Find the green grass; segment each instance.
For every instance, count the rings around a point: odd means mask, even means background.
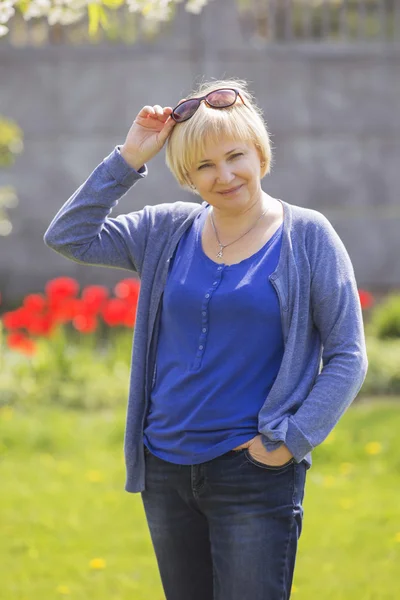
[[[0,575],[2,600],[49,600],[63,596],[81,600],[160,600],[164,598],[140,496],[124,493],[125,472],[122,451],[125,411],[96,413],[64,411],[47,408],[25,413],[3,409],[0,413]],[[399,597],[400,531],[400,400],[375,399],[354,404],[345,414],[329,438],[313,452],[314,465],[308,472],[305,496],[303,530],[299,543],[292,598],[297,600],[393,600]],[[102,558],[104,568],[92,569],[89,561]],[[380,444],[365,447],[372,441]]]

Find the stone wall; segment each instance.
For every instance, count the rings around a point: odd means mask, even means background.
[[[8,237],[0,238],[0,289],[6,303],[18,302],[23,294],[40,291],[49,278],[61,275],[76,276],[82,284],[99,283],[111,285],[129,273],[125,271],[78,265],[59,256],[44,245],[43,235],[55,213],[116,144],[122,143],[134,117],[144,104],[174,105],[201,78],[240,77],[246,79],[264,111],[274,146],[274,172],[263,181],[265,191],[290,203],[318,209],[329,218],[346,245],[354,266],[359,286],[378,291],[400,286],[400,202],[400,45],[379,43],[290,43],[258,44],[246,37],[230,0],[209,3],[201,15],[189,15],[181,8],[169,31],[152,43],[141,42],[131,47],[106,45],[78,47],[13,48],[0,43],[0,113],[16,120],[25,132],[25,149],[13,167],[0,173],[0,184],[14,184],[19,197],[19,206],[11,212],[13,231]],[[147,204],[187,199],[194,200],[192,196],[180,190],[165,165],[163,152],[149,163],[149,177],[124,196],[114,214],[138,209]]]

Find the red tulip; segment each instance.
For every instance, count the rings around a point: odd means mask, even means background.
[[[5,327],[12,330],[27,327],[30,321],[30,316],[28,311],[23,306],[12,311],[7,312],[2,315],[2,320]]]
[[[109,299],[101,312],[101,315],[105,323],[110,326],[115,326],[122,325],[127,314],[129,310],[129,305],[125,302],[119,298]]]
[[[86,305],[90,307],[92,312],[98,312],[104,307],[109,296],[109,290],[104,286],[96,285],[92,285],[85,288],[82,293],[82,300]]]
[[[140,290],[140,283],[138,279],[134,278],[129,278],[122,280],[115,286],[114,290],[115,294],[118,298],[123,299],[135,304],[137,303],[138,298]]]
[[[48,297],[54,299],[67,298],[76,297],[79,291],[79,286],[78,282],[74,279],[69,277],[60,277],[49,281],[45,286],[45,290]]]
[[[7,337],[7,343],[10,348],[15,349],[27,355],[31,355],[35,353],[36,347],[35,343],[30,339],[25,336],[25,335],[18,332],[12,332]]]
[[[29,311],[34,312],[39,312],[44,311],[47,307],[47,300],[44,295],[38,294],[31,294],[26,296],[23,302],[23,306]]]
[[[77,322],[83,324],[83,318],[85,322],[93,322],[97,324],[97,318],[98,310],[96,310],[96,307],[82,299],[76,299],[74,307],[74,313],[72,319],[73,324]],[[83,325],[84,330],[90,325]],[[78,321],[75,320],[78,319]]]
[[[105,286],[97,285],[89,285],[83,289],[81,298],[77,298],[79,291],[79,284],[75,279],[68,277],[58,277],[48,282],[45,287],[45,294],[28,294],[24,299],[21,307],[3,314],[1,318],[5,326],[10,332],[7,338],[9,347],[27,354],[33,354],[36,347],[34,341],[27,336],[28,332],[33,336],[48,336],[57,325],[70,322],[75,329],[81,333],[92,333],[96,331],[98,324],[98,317],[101,316],[106,324],[112,327],[117,326],[134,327],[136,320],[137,303],[140,290],[140,281],[136,278],[126,278],[119,282],[115,287],[116,298],[109,298],[109,291]]]
[[[49,335],[52,332],[56,325],[56,322],[50,314],[46,314],[38,315],[32,314],[29,322],[26,327],[27,331],[32,335],[39,335],[45,337]]]
[[[58,300],[49,306],[49,311],[55,321],[59,323],[65,323],[70,321],[80,312],[80,308],[81,300],[74,298],[66,298]]]
[[[137,307],[135,306],[130,306],[123,320],[123,325],[126,327],[134,327],[134,326],[136,322],[136,312]]]
[[[374,299],[373,295],[369,292],[365,290],[359,289],[359,294],[361,306],[363,310],[365,310],[371,307],[374,303]]]
[[[96,329],[98,324],[95,316],[81,314],[74,317],[72,323],[76,330],[82,333],[93,333]]]

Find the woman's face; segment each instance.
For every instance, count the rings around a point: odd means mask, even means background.
[[[204,200],[214,207],[224,210],[231,209],[240,211],[252,205],[259,198],[262,193],[260,182],[260,156],[254,144],[250,142],[241,142],[225,139],[217,144],[210,142],[206,145],[205,153],[188,173],[191,182]]]

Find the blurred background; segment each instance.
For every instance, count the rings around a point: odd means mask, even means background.
[[[1,223],[0,277],[4,303],[14,303],[22,293],[42,289],[45,279],[62,271],[84,282],[95,281],[116,282],[117,273],[85,267],[63,260],[43,244],[42,235],[58,209],[116,144],[122,143],[135,115],[144,104],[175,105],[197,80],[235,76],[246,79],[259,102],[272,135],[275,159],[272,173],[263,183],[268,192],[289,202],[318,209],[330,219],[350,252],[360,286],[381,292],[400,285],[399,237],[400,141],[400,59],[399,55],[400,9],[399,1],[255,1],[211,0],[198,15],[189,13],[182,2],[176,6],[170,22],[159,22],[129,11],[129,5],[109,13],[113,23],[111,30],[90,36],[86,18],[68,26],[58,23],[50,27],[45,19],[25,21],[20,14],[11,19],[9,35],[0,38],[1,62],[0,115],[13,121],[23,131],[23,150],[13,165],[0,171],[0,184],[14,186],[20,204],[8,212],[13,228]],[[164,163],[164,152],[149,164],[150,176],[121,202],[116,212],[125,212],[170,199],[193,200],[192,196],[180,191]]]
[[[397,496],[400,479],[399,405],[400,391],[400,0],[97,0],[0,0],[0,475],[3,486],[0,502],[0,549],[1,599],[54,598],[163,599],[162,589],[139,495],[124,495],[123,434],[132,336],[140,281],[126,271],[77,265],[45,247],[43,235],[57,211],[117,144],[122,144],[136,114],[144,104],[173,106],[201,80],[237,77],[247,80],[260,105],[272,137],[274,158],[272,173],[263,180],[263,190],[290,203],[315,209],[326,215],[340,235],[353,262],[364,316],[370,369],[361,392],[330,436],[314,452],[304,504],[305,513],[292,596],[299,600],[392,600],[398,596],[400,549],[400,510]],[[195,199],[179,188],[165,165],[163,151],[148,166],[150,175],[121,200],[113,216],[162,202]]]

